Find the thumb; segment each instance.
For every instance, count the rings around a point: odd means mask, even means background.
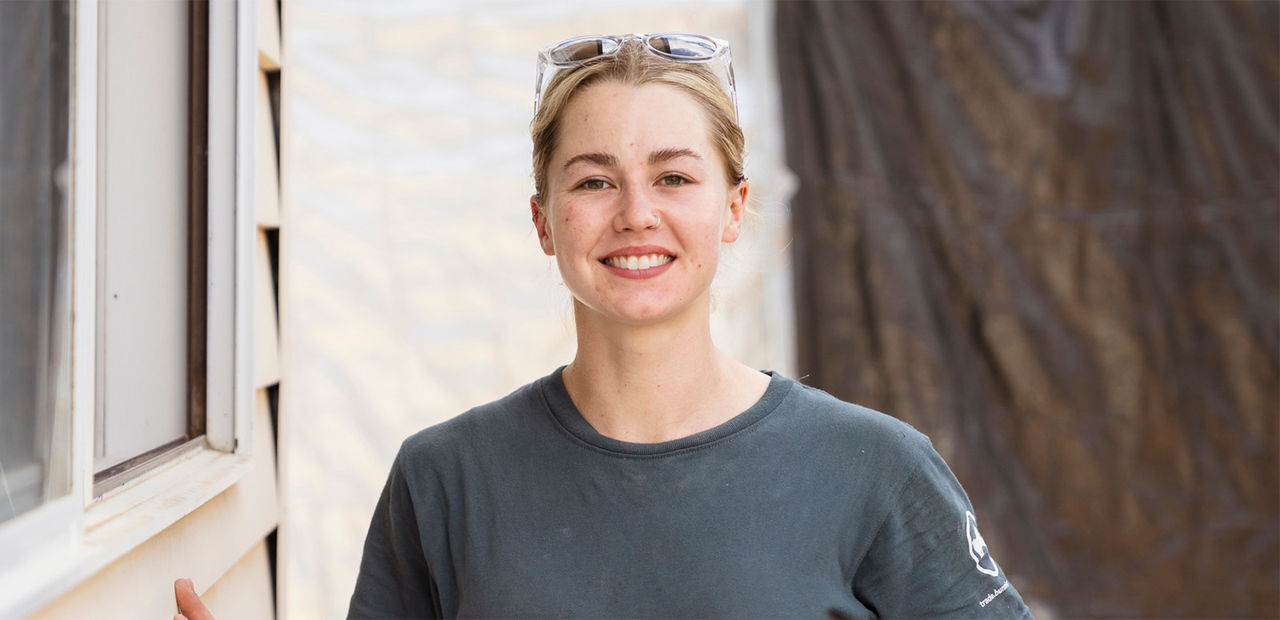
[[[213,616],[197,595],[191,580],[186,578],[182,578],[174,581],[175,597],[180,612],[174,619],[189,620],[214,620]]]

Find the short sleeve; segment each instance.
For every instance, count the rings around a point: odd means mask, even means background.
[[[991,555],[979,530],[972,506],[958,481],[941,457],[926,441],[911,473],[892,504],[855,576],[853,586],[855,596],[879,616],[892,618],[959,617],[1030,618],[1031,614],[1018,593]]]
[[[418,521],[411,493],[402,468],[404,454],[403,449],[395,461],[374,512],[364,546],[362,559],[348,613],[348,618],[440,618],[441,614],[429,568],[423,553]]]

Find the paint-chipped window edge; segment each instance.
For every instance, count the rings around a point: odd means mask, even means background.
[[[254,219],[255,81],[258,65],[254,0],[209,3],[209,181],[208,400],[206,433],[176,457],[97,498],[93,493],[93,442],[95,354],[95,291],[98,110],[98,0],[71,0],[73,37],[71,156],[73,160],[72,219],[72,378],[71,397],[73,493],[0,525],[0,548],[16,551],[0,565],[0,618],[27,616],[71,590],[231,487],[248,473],[254,437],[254,387],[252,383]]]
[[[0,603],[0,617],[24,617],[71,590],[103,569],[197,509],[241,479],[249,469],[249,457],[206,448],[200,448],[160,467],[126,486],[116,490],[83,512],[84,534],[34,550],[0,576],[0,588],[6,592],[5,602]],[[165,588],[167,584],[159,583],[154,587]]]

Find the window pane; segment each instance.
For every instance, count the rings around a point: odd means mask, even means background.
[[[67,2],[0,2],[0,80],[5,92],[0,98],[0,521],[4,521],[70,492],[68,399],[69,267],[67,260],[67,149],[69,65],[69,15]]]
[[[100,4],[102,69],[98,79],[102,97],[99,120],[102,144],[99,254],[101,291],[99,420],[95,427],[95,471],[101,471],[186,437],[188,426],[188,265],[189,3],[112,1]]]

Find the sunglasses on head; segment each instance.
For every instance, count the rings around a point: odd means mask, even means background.
[[[536,116],[542,93],[559,72],[573,68],[595,59],[617,53],[627,41],[637,40],[641,42],[644,50],[657,56],[676,62],[707,65],[720,82],[722,88],[729,96],[737,116],[736,90],[732,66],[730,47],[726,41],[698,34],[682,33],[660,33],[577,37],[543,48],[538,55],[538,74],[535,94],[534,111]]]

